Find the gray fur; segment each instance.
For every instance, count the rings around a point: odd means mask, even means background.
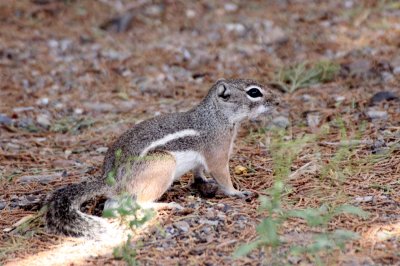
[[[99,232],[101,225],[98,218],[84,214],[79,211],[80,205],[85,201],[98,195],[106,195],[111,198],[124,190],[136,197],[135,187],[139,181],[135,179],[137,175],[153,165],[145,158],[140,158],[141,152],[153,142],[162,138],[166,135],[189,129],[199,131],[199,136],[189,136],[173,140],[148,152],[148,160],[158,160],[162,158],[166,160],[173,160],[168,152],[185,151],[192,150],[205,155],[214,154],[220,150],[225,154],[229,148],[236,134],[237,126],[244,120],[260,114],[253,114],[259,106],[273,107],[278,102],[277,97],[267,88],[252,80],[240,79],[233,80],[219,80],[211,88],[209,92],[199,105],[186,112],[161,115],[142,122],[134,126],[117,139],[115,143],[110,147],[105,157],[101,176],[94,180],[67,186],[56,191],[49,200],[46,218],[46,223],[50,231],[72,236],[92,236]],[[248,99],[244,90],[253,84],[263,89],[263,96],[260,101],[254,102]],[[109,186],[106,181],[108,174],[114,171],[115,173],[116,186]],[[215,158],[206,158],[210,161]],[[192,169],[200,171],[204,169]],[[168,188],[169,184],[162,191]]]

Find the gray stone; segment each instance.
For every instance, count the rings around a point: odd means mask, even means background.
[[[190,225],[185,221],[177,221],[179,222],[175,222],[174,225],[177,229],[179,229],[184,232],[188,232],[190,227]]]
[[[230,12],[234,12],[238,10],[238,5],[234,3],[226,3],[224,6],[225,11]]]
[[[382,80],[385,82],[391,82],[395,80],[394,75],[386,71],[385,71],[381,73]]]
[[[108,148],[106,147],[100,147],[95,150],[99,153],[104,153],[108,151]]]
[[[19,107],[13,108],[13,112],[18,113],[27,111],[31,111],[34,110],[34,107],[28,106],[30,107]]]
[[[0,114],[0,124],[3,124],[9,126],[13,123],[12,119],[7,116],[6,116],[2,114]]]
[[[50,182],[61,178],[62,177],[61,173],[56,173],[58,174],[46,175],[29,175],[18,178],[18,182],[25,183],[38,182],[44,184],[46,184]]]
[[[30,118],[22,118],[17,121],[17,126],[21,128],[25,128],[34,127],[34,124],[32,119]]]
[[[390,91],[380,91],[373,95],[373,96],[371,99],[371,104],[376,104],[378,103],[386,100],[387,101],[398,100],[399,98],[396,94]]]
[[[50,127],[51,124],[49,116],[45,114],[41,114],[37,116],[36,120],[39,125],[46,128]]]
[[[319,125],[320,121],[320,114],[317,112],[311,112],[309,113],[308,113],[306,118],[307,122],[307,125],[311,128],[315,128]]]
[[[366,112],[367,116],[371,119],[387,119],[388,117],[388,113],[386,111],[370,110]]]
[[[226,24],[226,28],[228,30],[226,31],[233,32],[239,35],[243,35],[246,31],[246,27],[242,24],[238,23],[230,23]]]
[[[8,149],[14,150],[18,150],[20,149],[20,145],[13,143],[7,143],[6,146]]]
[[[300,99],[305,102],[310,102],[315,101],[315,98],[308,94],[305,94],[301,95]]]
[[[114,110],[115,108],[112,104],[106,103],[98,103],[86,102],[88,103],[84,103],[84,107],[89,110],[91,111],[98,112],[110,112]]]
[[[274,126],[280,128],[286,128],[290,126],[290,122],[288,118],[283,116],[277,116],[279,117],[275,117],[272,121],[272,126]]]

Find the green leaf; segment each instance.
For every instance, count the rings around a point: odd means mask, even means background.
[[[368,218],[369,214],[369,213],[365,211],[358,207],[350,205],[342,205],[336,208],[335,207],[334,213],[335,215],[342,214],[351,214],[356,215],[365,219],[366,218]]]
[[[336,229],[332,234],[332,236],[336,239],[356,239],[360,236],[355,232],[349,231],[350,230]]]
[[[114,186],[116,184],[115,175],[115,173],[116,175],[115,170],[110,171],[107,175],[106,182],[106,183],[111,186]]]
[[[317,209],[307,208],[308,209],[301,210],[297,210],[289,211],[288,214],[291,217],[295,217],[304,219],[307,223],[308,225],[313,226],[319,226],[324,224],[327,222],[324,216],[323,217],[324,213],[321,213],[321,211]]]
[[[115,213],[115,209],[111,208],[109,209],[105,209],[102,214],[103,217],[108,218],[115,218],[118,216]]]
[[[249,242],[251,243],[241,245],[238,249],[236,249],[233,255],[233,256],[236,260],[238,258],[246,255],[255,249],[257,249],[259,246],[260,242],[259,241],[255,241],[253,242]]]
[[[256,229],[258,233],[264,242],[268,245],[275,246],[279,244],[280,240],[278,234],[278,227],[279,223],[271,218],[266,218],[262,220],[262,221],[257,227]]]

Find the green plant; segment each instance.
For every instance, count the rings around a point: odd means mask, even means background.
[[[123,260],[130,266],[138,265],[138,263],[136,259],[137,251],[138,246],[133,246],[132,244],[131,235],[129,235],[127,240],[125,243],[118,247],[114,248],[113,253],[114,258]]]
[[[134,231],[143,225],[147,222],[152,218],[154,214],[152,210],[145,210],[140,207],[137,202],[133,200],[131,196],[127,194],[122,194],[118,199],[116,207],[105,209],[103,212],[103,217],[112,218],[116,218],[120,219],[120,224],[128,225],[130,229]],[[121,246],[114,248],[113,252],[113,256],[117,259],[121,259],[125,261],[128,265],[137,265],[136,257],[138,245],[132,246],[131,235],[129,235],[127,240]]]
[[[347,241],[357,238],[357,234],[353,232],[339,229],[334,231],[328,231],[328,223],[337,215],[346,214],[355,215],[366,218],[368,214],[359,208],[349,205],[340,205],[338,206],[323,204],[318,208],[294,209],[286,209],[282,205],[287,193],[290,189],[287,184],[288,177],[289,177],[292,163],[305,146],[312,141],[315,140],[315,136],[305,136],[296,140],[284,141],[284,132],[281,131],[276,134],[270,147],[274,165],[274,176],[275,180],[273,186],[267,191],[267,195],[259,197],[260,203],[260,211],[266,212],[266,216],[256,228],[258,237],[249,243],[241,245],[234,253],[235,258],[243,256],[255,249],[263,248],[268,258],[272,258],[272,264],[281,264],[286,256],[290,254],[307,254],[314,259],[315,263],[320,264],[321,260],[319,254],[322,252],[328,252],[337,249],[343,249],[346,242]],[[282,258],[278,258],[272,254],[277,254],[278,248],[285,244],[284,238],[281,234],[283,224],[290,219],[302,219],[308,227],[313,227],[318,228],[319,233],[314,234],[312,241],[302,246],[293,245],[284,253]],[[338,160],[343,157],[339,156]]]
[[[142,226],[152,218],[154,214],[153,210],[146,209],[142,209],[138,203],[127,193],[122,193],[118,198],[115,207],[108,208],[103,211],[103,217],[110,218],[117,218],[120,220],[120,224],[124,225],[128,225],[131,230],[134,231]],[[129,265],[137,265],[136,257],[138,245],[132,246],[131,235],[129,235],[127,240],[120,246],[113,249],[113,256],[117,259],[122,259]],[[115,160],[113,169],[107,173],[106,181],[111,187],[117,183],[116,179],[117,168],[121,166],[122,149],[117,149],[115,152]],[[130,170],[132,161],[129,161],[126,166]]]
[[[94,120],[90,118],[86,119],[82,118],[77,120],[73,117],[67,117],[59,120],[52,124],[50,128],[50,131],[54,132],[58,132],[65,133],[70,132],[74,134],[78,133],[87,128],[89,128],[95,124]]]
[[[298,89],[321,83],[327,82],[333,80],[337,74],[339,70],[339,65],[330,61],[320,61],[314,64],[301,63],[291,67],[285,67],[280,70],[277,74],[275,80],[273,84],[277,85],[279,88],[285,92],[292,93]]]

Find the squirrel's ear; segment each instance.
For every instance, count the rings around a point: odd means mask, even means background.
[[[219,97],[225,100],[229,99],[229,98],[231,94],[230,89],[229,89],[227,84],[223,82],[220,82],[217,86],[217,93],[218,97]]]

